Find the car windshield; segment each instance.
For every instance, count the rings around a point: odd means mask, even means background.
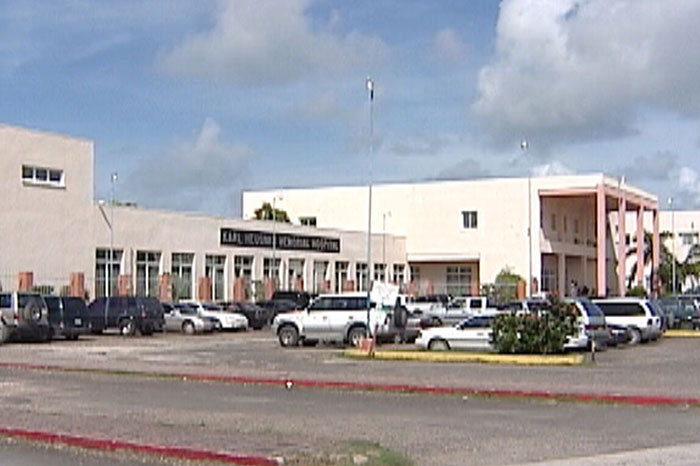
[[[604,317],[604,314],[598,305],[587,299],[581,299],[580,302],[582,306],[588,315],[589,316],[599,316]]]

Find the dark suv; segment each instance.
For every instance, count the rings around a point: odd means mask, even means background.
[[[154,298],[136,297],[102,297],[94,300],[89,306],[90,328],[93,333],[99,333],[109,328],[118,328],[122,335],[133,335],[138,331],[144,335],[150,335],[155,331],[162,331],[164,320],[164,313],[160,302]]]
[[[314,296],[307,292],[303,291],[275,291],[272,296],[272,300],[278,300],[293,301],[297,305],[299,309],[304,309],[307,307]]]
[[[77,340],[81,334],[87,333],[89,321],[88,309],[84,300],[76,297],[68,297],[47,296],[43,297],[48,307],[49,313],[49,322],[51,326],[51,333],[52,337],[60,335],[64,336],[69,340]]]

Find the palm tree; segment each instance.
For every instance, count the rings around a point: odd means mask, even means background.
[[[663,240],[671,236],[670,232],[665,231],[660,233],[660,263],[658,269],[659,286],[666,290],[671,285],[673,262],[675,259],[676,265],[677,279],[676,284],[683,283],[685,276],[685,270],[665,245]],[[651,262],[653,252],[652,243],[652,234],[645,231],[643,241],[643,268]],[[637,272],[638,262],[635,260],[628,279],[627,287],[632,288]],[[639,245],[635,245],[627,251],[626,257],[633,257],[636,259]],[[654,284],[654,276],[650,282]]]

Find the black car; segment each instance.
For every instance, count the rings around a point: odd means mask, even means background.
[[[265,325],[269,324],[274,317],[273,311],[250,302],[241,301],[237,302],[226,302],[220,303],[225,310],[242,314],[248,319],[249,326],[255,330],[261,330]]]
[[[79,335],[87,333],[90,320],[87,305],[83,299],[75,297],[68,297],[46,296],[44,298],[48,308],[48,318],[51,328],[51,337],[62,336],[69,340],[75,340],[79,338]]]
[[[109,328],[117,328],[122,335],[133,335],[138,331],[144,335],[150,335],[156,331],[162,331],[164,323],[164,313],[160,302],[154,298],[138,297],[102,297],[95,300],[89,304],[90,328],[93,333],[99,333]]]
[[[293,301],[298,307],[298,309],[305,309],[310,303],[314,296],[307,292],[303,291],[275,291],[272,296],[272,300],[280,300]]]
[[[297,303],[291,300],[277,299],[279,300],[272,300],[256,301],[255,304],[266,309],[269,309],[272,313],[272,319],[278,314],[303,309],[297,305]]]

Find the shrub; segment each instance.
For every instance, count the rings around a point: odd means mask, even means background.
[[[498,315],[494,320],[492,327],[494,347],[501,353],[539,354],[561,353],[568,336],[573,336],[577,331],[577,311],[574,304],[555,301],[550,309],[522,314],[511,313]]]
[[[627,296],[636,297],[647,297],[646,289],[642,286],[638,285],[629,289],[626,294]]]

